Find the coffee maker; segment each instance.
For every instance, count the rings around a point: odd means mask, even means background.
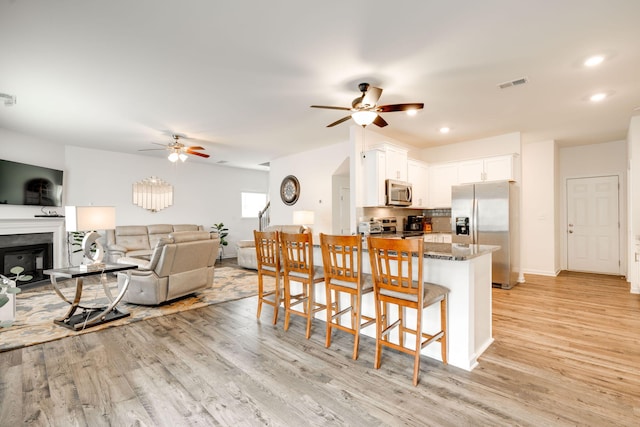
[[[421,215],[410,215],[407,217],[407,221],[405,227],[405,231],[423,231],[425,217]]]

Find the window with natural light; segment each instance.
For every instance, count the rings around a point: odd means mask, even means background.
[[[260,211],[266,206],[267,200],[267,193],[259,193],[241,192],[242,210],[242,218],[257,218]]]

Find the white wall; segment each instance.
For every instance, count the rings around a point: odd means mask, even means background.
[[[470,159],[516,153],[520,155],[521,149],[521,135],[518,131],[514,133],[500,135],[492,137],[429,148],[422,150],[419,159],[429,163],[437,163]]]
[[[270,162],[270,177],[269,192],[271,203],[271,225],[292,224],[293,211],[300,210],[309,210],[315,212],[315,222],[312,227],[315,242],[319,232],[331,234],[333,229],[332,216],[333,207],[332,198],[332,176],[337,173],[344,174],[342,163],[350,157],[350,145],[346,140],[344,143],[323,147],[298,154],[279,158]],[[300,184],[300,197],[294,206],[288,206],[283,203],[279,195],[281,181],[288,175],[296,176]]]
[[[625,231],[627,227],[627,176],[627,141],[616,141],[606,143],[569,147],[560,147],[559,152],[559,162],[560,178],[558,184],[558,190],[561,202],[560,209],[560,232],[558,236],[560,242],[561,268],[565,269],[567,265],[567,240],[565,230],[567,229],[566,182],[568,178],[576,178],[613,175],[619,176],[620,190],[620,246],[620,253],[622,264],[622,272],[626,271],[627,234]]]
[[[555,140],[523,144],[522,153],[521,230],[521,257],[522,273],[555,276],[560,270],[556,232],[557,205],[556,198],[556,149]]]
[[[635,257],[640,257],[640,249],[636,245],[640,244],[640,116],[635,116],[631,118],[628,134],[628,153],[629,157],[628,166],[629,173],[628,182],[628,212],[629,224],[627,236],[628,238],[628,279],[631,283],[631,292],[640,294],[639,263]]]
[[[193,223],[203,225],[209,230],[214,223],[222,222],[229,228],[228,245],[225,249],[225,257],[234,257],[236,252],[235,241],[252,238],[252,231],[258,227],[257,219],[241,219],[241,192],[268,192],[268,172],[233,168],[188,161],[178,164],[173,164],[162,158],[120,153],[69,146],[62,146],[17,135],[0,132],[0,158],[56,168],[64,169],[64,185],[63,196],[65,205],[116,205],[116,224],[123,225],[169,223]],[[174,205],[154,214],[132,203],[132,183],[156,175],[174,186]],[[0,206],[0,218],[33,218],[34,212],[39,213],[41,208]],[[20,142],[20,150],[10,146],[16,141]]]

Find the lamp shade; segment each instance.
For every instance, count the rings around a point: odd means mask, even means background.
[[[378,115],[376,112],[370,111],[358,111],[350,115],[356,123],[361,126],[366,126],[371,124],[375,120]]]
[[[84,231],[115,229],[115,207],[109,206],[65,206],[65,223],[67,231]]]
[[[293,211],[293,225],[314,225],[314,211]]]

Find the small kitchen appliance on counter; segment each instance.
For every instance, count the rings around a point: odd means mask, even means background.
[[[379,218],[373,218],[376,220],[381,223],[382,229],[382,234],[396,234],[398,230],[397,227],[397,219],[394,217],[381,217]]]
[[[425,217],[421,215],[409,215],[406,222],[405,227],[405,231],[423,231],[424,227]]]
[[[365,221],[359,222],[358,227],[358,233],[366,235],[373,234],[378,234],[382,233],[382,226],[381,222],[373,218]]]

